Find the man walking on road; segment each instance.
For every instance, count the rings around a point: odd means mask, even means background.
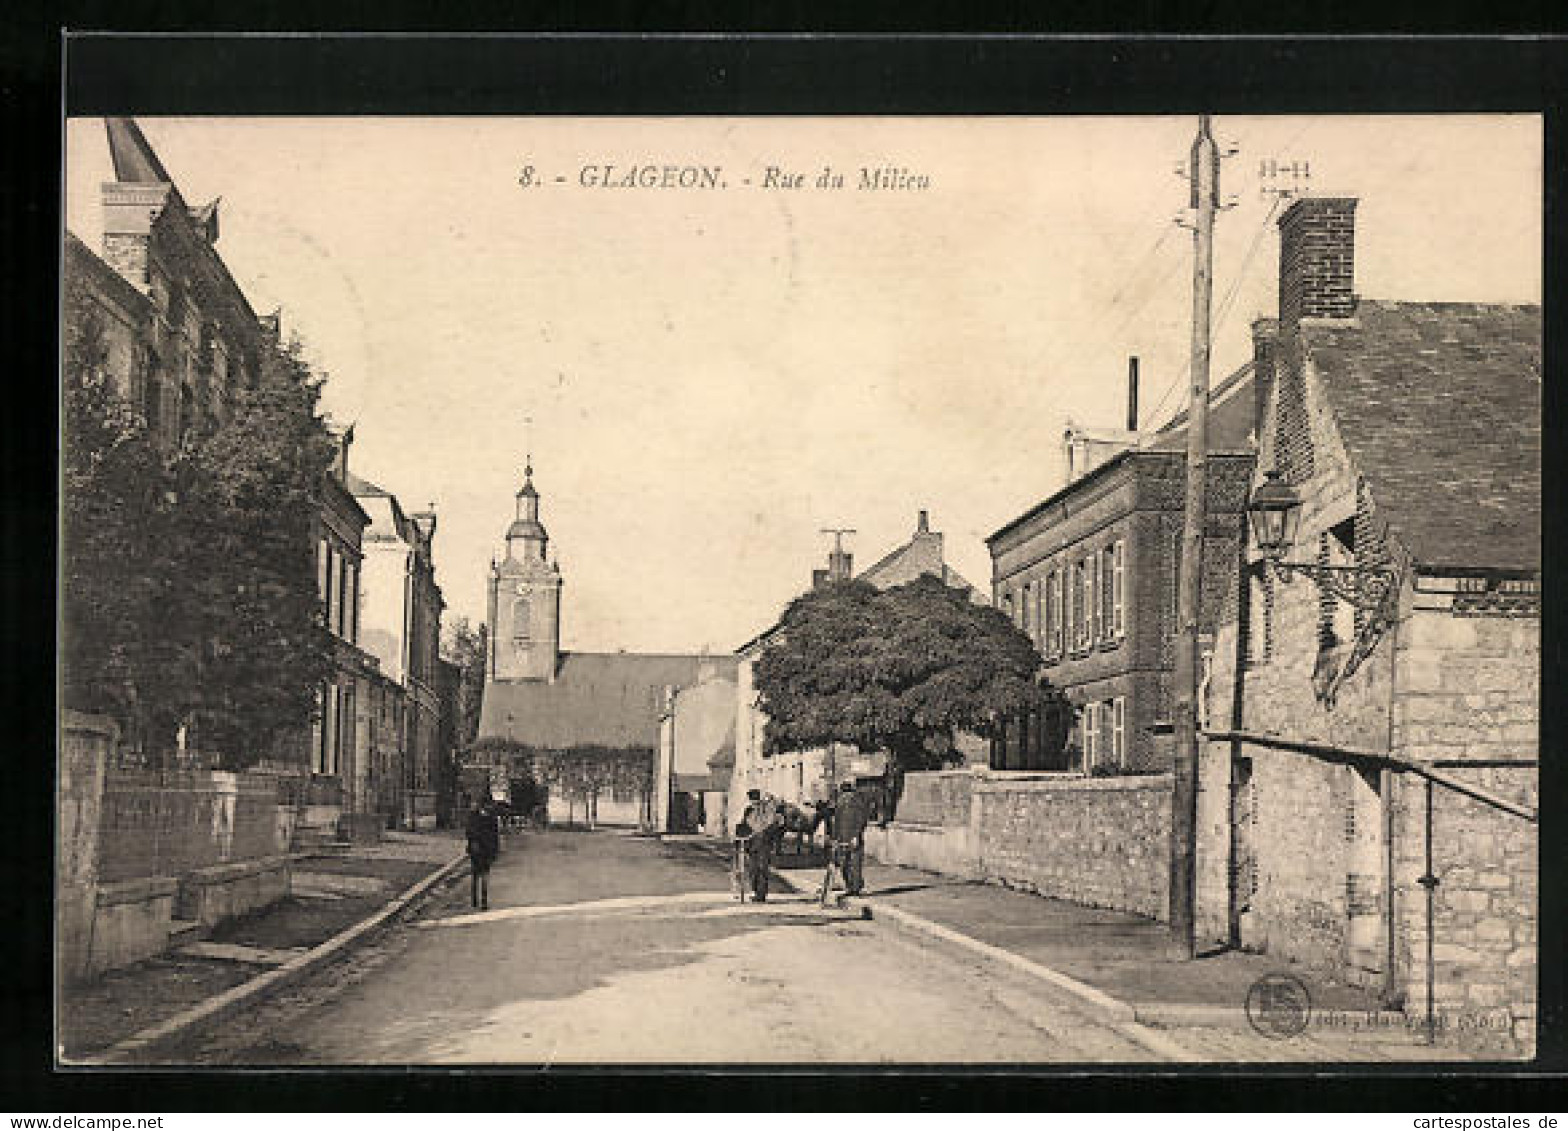
[[[498,855],[500,838],[499,823],[494,804],[488,797],[478,802],[468,816],[466,825],[467,851],[471,864],[471,901],[474,908],[488,910],[488,877],[491,866]]]
[[[830,845],[820,898],[820,902],[825,906],[833,890],[835,877],[842,879],[846,895],[859,895],[863,890],[864,833],[868,822],[869,813],[866,801],[855,789],[853,783],[846,781],[841,786],[838,798],[830,819]]]

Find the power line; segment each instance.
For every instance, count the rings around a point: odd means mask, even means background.
[[[1247,277],[1263,237],[1284,198],[1277,196],[1255,233],[1241,267],[1221,303],[1215,321],[1215,331],[1223,326],[1242,284]],[[1185,382],[1190,371],[1191,359],[1173,381],[1168,384],[1149,416],[1150,421],[1155,419],[1172,393]]]

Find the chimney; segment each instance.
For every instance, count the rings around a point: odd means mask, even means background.
[[[852,575],[852,556],[851,552],[836,548],[829,553],[829,562],[828,575],[830,581],[848,581]]]
[[[1253,377],[1254,399],[1253,432],[1256,439],[1261,443],[1268,403],[1274,383],[1279,322],[1272,318],[1257,318],[1252,324],[1252,333],[1254,356],[1254,373]]]
[[[116,180],[102,184],[103,226],[103,253],[105,261],[133,286],[146,295],[150,283],[148,247],[152,225],[172,196],[178,200],[170,177],[132,118],[105,118],[105,125]]]
[[[1315,196],[1296,199],[1279,218],[1280,244],[1279,321],[1284,332],[1288,334],[1301,318],[1348,318],[1354,314],[1354,216],[1357,198]]]
[[[929,521],[928,512],[925,508],[918,511],[917,524],[917,533],[922,534],[929,532]]]
[[[1130,356],[1128,360],[1128,391],[1127,414],[1127,430],[1131,433],[1137,433],[1138,427],[1139,360],[1137,356]]]

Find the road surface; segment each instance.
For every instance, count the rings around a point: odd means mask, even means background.
[[[320,975],[210,1032],[193,1037],[159,1060],[203,1064],[276,1064],[875,1063],[1022,1063],[1147,1062],[1157,1058],[1148,1049],[1076,1009],[1073,999],[1042,983],[948,948],[920,941],[888,925],[820,911],[808,898],[778,889],[766,905],[736,903],[723,862],[709,845],[599,832],[555,831],[508,837],[491,877],[490,911],[469,909],[466,879],[428,903],[419,915]]]

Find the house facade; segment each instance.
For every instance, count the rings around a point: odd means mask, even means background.
[[[377,779],[371,788],[379,812],[398,814],[398,822],[408,828],[433,828],[436,817],[436,788],[442,756],[438,675],[440,623],[444,602],[434,573],[433,544],[437,522],[433,511],[407,514],[392,493],[349,472],[345,483],[360,507],[371,517],[363,538],[359,643],[378,663],[382,674],[402,691],[401,709],[395,712],[401,727],[401,765],[382,763],[390,751],[369,758]]]
[[[1156,725],[1170,721],[1186,468],[1187,420],[1184,414],[1150,437],[1125,434],[1118,452],[1102,437],[1088,459],[1075,432],[1068,433],[1069,466],[1082,471],[1081,476],[989,537],[994,601],[1033,641],[1044,659],[1042,675],[1071,703],[1073,718],[1031,716],[1013,720],[991,745],[991,768],[999,770],[1053,770],[1092,773],[1143,772],[1170,768],[1172,739]],[[1250,432],[1254,411],[1253,367],[1249,364],[1227,377],[1211,395],[1206,488],[1210,520],[1205,540],[1202,631],[1213,632],[1227,585],[1233,582],[1253,461]]]
[[[767,716],[760,706],[754,680],[755,664],[780,628],[777,623],[737,649],[734,765],[730,775],[728,810],[733,822],[739,820],[747,791],[755,787],[793,804],[806,805],[830,797],[838,782],[882,775],[885,761],[880,754],[867,754],[842,743],[819,749],[768,753],[765,743]],[[830,552],[827,570],[813,570],[813,586],[854,577],[882,589],[892,588],[923,575],[939,577],[947,585],[964,589],[974,600],[984,604],[986,598],[945,561],[943,533],[931,530],[927,511],[920,510],[912,537],[857,575],[853,571],[853,555],[839,547]],[[958,750],[967,760],[983,756],[984,744],[972,736],[959,736]]]
[[[1250,548],[1244,578],[1214,640],[1207,708],[1209,734],[1258,735],[1260,740],[1215,739],[1204,752],[1200,780],[1199,917],[1205,935],[1267,952],[1382,991],[1386,1002],[1477,1040],[1529,1051],[1534,1040],[1538,886],[1536,833],[1540,630],[1540,310],[1532,306],[1376,301],[1353,294],[1355,200],[1328,197],[1299,199],[1280,217],[1280,317],[1255,325],[1255,355],[1264,391],[1255,487],[1274,475],[1300,499],[1299,526],[1283,560],[1321,568],[1318,574],[1283,573]],[[1282,748],[1279,741],[1321,744],[1327,755]]]

